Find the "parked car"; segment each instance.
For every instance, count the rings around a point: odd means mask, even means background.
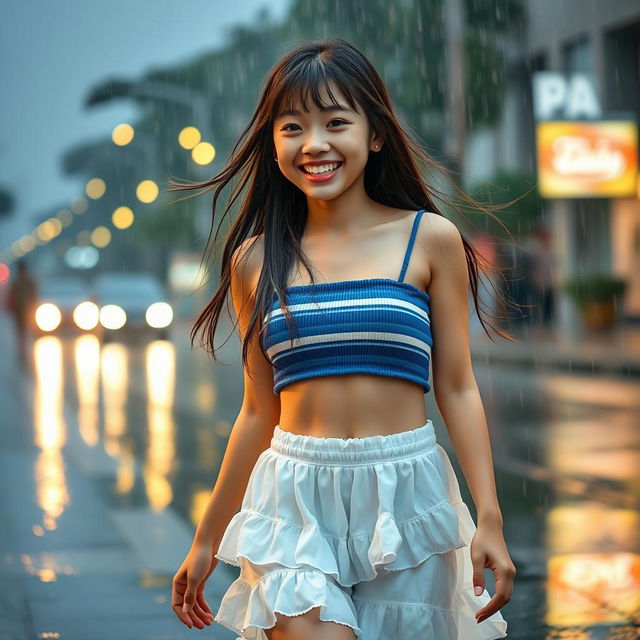
[[[99,321],[103,331],[104,340],[108,340],[116,334],[122,334],[131,332],[152,334],[163,339],[167,338],[168,328],[173,320],[173,310],[163,285],[155,275],[145,272],[105,272],[95,277],[93,284],[93,289],[99,309]]]
[[[38,294],[34,312],[33,323],[36,333],[47,334],[64,332],[93,331],[98,326],[98,309],[94,301],[87,282],[80,276],[68,275],[50,276],[38,282]]]

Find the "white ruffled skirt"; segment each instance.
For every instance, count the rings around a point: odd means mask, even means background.
[[[295,434],[275,427],[270,447],[260,455],[251,474],[240,511],[230,520],[215,557],[240,569],[240,575],[226,590],[214,619],[247,640],[268,640],[264,630],[276,625],[276,613],[294,617],[319,606],[319,619],[349,626],[358,639],[420,638],[424,640],[492,640],[506,636],[507,623],[498,611],[478,625],[473,614],[490,600],[489,592],[474,596],[469,546],[476,527],[460,493],[456,475],[446,452],[437,442],[433,425],[430,419],[425,425],[405,432],[361,438],[321,438]]]

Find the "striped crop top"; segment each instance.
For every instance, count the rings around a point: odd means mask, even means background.
[[[287,303],[298,327],[299,338],[293,329],[293,343],[275,291],[273,305],[263,321],[265,325],[262,344],[274,370],[274,394],[278,394],[282,388],[296,381],[314,377],[360,373],[403,378],[423,385],[426,394],[430,389],[429,368],[433,342],[430,327],[429,307],[430,295],[411,284],[403,282],[419,222],[424,210],[420,210],[415,217],[411,234],[398,281],[388,278],[374,278],[291,286],[286,288]]]

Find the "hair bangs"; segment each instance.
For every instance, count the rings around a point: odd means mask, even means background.
[[[284,110],[296,110],[301,108],[304,112],[309,112],[309,96],[318,108],[328,107],[332,106],[338,108],[343,105],[335,95],[331,87],[332,83],[341,91],[350,106],[354,111],[359,112],[358,105],[350,88],[349,78],[336,66],[329,66],[315,58],[300,66],[282,79],[282,83],[279,89],[279,93],[273,101],[272,121],[276,119],[277,115]],[[329,96],[329,103],[325,102],[320,92],[323,87]]]

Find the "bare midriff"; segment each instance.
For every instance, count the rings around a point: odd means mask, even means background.
[[[279,427],[283,430],[297,434],[318,437],[356,438],[397,433],[417,428],[425,424],[428,420],[424,399],[424,388],[419,384],[400,378],[356,373],[308,378],[288,385],[280,391],[281,409]]]
[[[424,387],[417,383],[397,377],[355,373],[308,378],[290,384],[280,390],[280,429],[294,433],[319,437],[356,438],[397,433],[420,427],[427,422]],[[306,240],[302,248],[321,276],[318,281],[328,282],[382,277],[398,279],[416,212],[388,209],[385,222],[354,239],[350,239],[342,246],[336,243],[329,252],[321,240]],[[419,249],[413,249],[404,281],[426,292],[431,279],[431,271],[426,252]],[[288,285],[304,285],[310,282],[296,267],[294,280],[288,280]],[[378,256],[385,256],[386,271],[380,268]],[[421,245],[416,237],[415,248]]]

